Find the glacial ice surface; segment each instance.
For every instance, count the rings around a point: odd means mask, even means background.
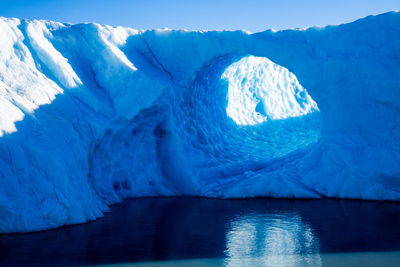
[[[226,198],[271,197],[294,198],[316,198],[329,197],[400,201],[400,12],[391,12],[342,25],[280,31],[268,31],[252,34],[241,31],[220,31],[198,32],[166,30],[138,31],[134,29],[87,24],[74,25],[45,21],[0,18],[0,181],[0,232],[21,232],[41,230],[96,219],[108,210],[108,206],[129,197],[189,195]]]

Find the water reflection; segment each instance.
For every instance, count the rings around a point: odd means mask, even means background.
[[[103,218],[88,224],[64,227],[59,229],[36,233],[26,234],[0,235],[0,265],[17,265],[26,264],[40,266],[74,266],[150,262],[170,262],[172,266],[216,266],[316,266],[325,265],[329,255],[356,252],[400,251],[400,203],[392,203],[333,200],[276,200],[270,199],[224,200],[197,198],[147,198],[130,200],[116,206]]]
[[[226,250],[227,257],[225,263],[226,266],[321,266],[321,259],[319,253],[319,242],[308,225],[303,223],[301,216],[295,213],[278,214],[258,214],[246,215],[235,218],[231,223],[226,238],[227,249]]]

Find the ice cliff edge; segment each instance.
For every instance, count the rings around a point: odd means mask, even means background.
[[[376,16],[370,16],[348,24],[299,30],[269,31],[251,34],[240,31],[219,31],[199,32],[164,30],[138,31],[134,29],[87,24],[72,25],[53,22],[0,18],[0,170],[0,232],[20,232],[40,230],[92,220],[102,216],[110,205],[128,197],[188,195],[229,198],[265,197],[310,198],[330,197],[400,201],[400,12],[391,12]]]

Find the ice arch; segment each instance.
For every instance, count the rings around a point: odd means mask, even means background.
[[[179,88],[176,92],[180,97],[174,97],[177,103],[173,105],[171,118],[173,126],[165,127],[165,131],[175,135],[180,142],[182,157],[186,160],[168,161],[169,167],[176,165],[176,169],[188,168],[186,180],[193,179],[193,183],[200,183],[195,191],[207,196],[220,196],[243,197],[240,187],[259,175],[275,175],[283,170],[290,172],[285,166],[290,162],[296,161],[309,145],[318,141],[320,130],[320,117],[316,104],[300,85],[293,75],[283,68],[273,63],[266,58],[250,56],[224,56],[215,58],[208,62],[197,72],[193,82],[182,92]],[[275,82],[271,84],[276,88],[270,88],[268,83],[261,88],[261,95],[269,90],[275,90],[280,92],[284,95],[271,95],[268,100],[274,103],[284,103],[291,100],[287,114],[283,108],[280,119],[275,118],[266,122],[253,125],[245,125],[238,123],[229,116],[229,96],[230,90],[248,90],[247,86],[240,87],[244,79],[258,87],[260,71],[267,75],[261,79],[280,79],[280,89]],[[295,186],[292,180],[267,179],[263,182],[272,183],[286,188],[273,196],[293,196]],[[301,193],[297,197],[312,196],[320,197],[300,183]],[[190,195],[194,190],[187,191],[180,186],[179,191]],[[275,164],[283,165],[277,170],[267,168]],[[268,69],[270,63],[278,72]],[[170,147],[177,147],[177,143],[173,142]],[[249,105],[254,113],[255,106]],[[300,109],[299,102],[303,105],[304,109]],[[298,103],[292,109],[293,102]],[[244,72],[238,71],[244,68]],[[296,95],[300,101],[296,101]],[[225,78],[228,74],[230,79]],[[305,94],[300,95],[299,91]],[[243,106],[238,108],[248,108]],[[301,110],[297,113],[292,112]]]
[[[17,19],[0,18],[0,34],[3,41],[0,46],[0,129],[4,135],[0,139],[0,232],[40,230],[95,219],[107,211],[107,205],[118,202],[127,197],[180,195],[185,194],[215,197],[331,197],[388,200],[400,200],[400,82],[397,75],[400,71],[399,12],[393,12],[363,19],[349,24],[300,30],[273,31],[251,34],[240,31],[233,32],[143,31],[90,24],[73,25],[40,21],[21,21]],[[226,113],[227,82],[220,77],[230,65],[249,55],[266,58],[290,71],[318,105],[320,112],[251,126],[237,125]],[[308,133],[299,139],[298,133],[303,127],[320,132],[320,138],[310,140]],[[309,127],[314,121],[312,114],[320,114],[322,126]],[[255,106],[256,112],[268,114],[265,106]],[[280,129],[288,129],[293,126],[294,131],[284,131],[289,138],[283,138]]]

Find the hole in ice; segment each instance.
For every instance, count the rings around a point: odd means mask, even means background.
[[[226,109],[227,114],[237,125],[256,125],[271,120],[276,120],[302,116],[319,110],[315,101],[310,97],[305,88],[302,87],[294,74],[290,72],[285,68],[276,64],[264,57],[247,56],[243,58],[227,67],[221,77],[229,83],[227,98],[228,101]]]
[[[319,139],[321,122],[318,106],[297,79],[295,75],[284,68],[263,57],[247,56],[232,63],[232,58],[228,56],[214,59],[203,68],[197,75],[193,84],[179,99],[179,104],[174,105],[176,130],[184,145],[185,157],[200,168],[208,169],[206,176],[213,172],[218,176],[227,177],[244,170],[256,170],[259,166],[253,162],[265,162],[278,158],[284,157],[290,153],[305,147]]]
[[[121,189],[120,182],[118,181],[114,181],[112,184],[113,188],[115,191],[119,191]]]

